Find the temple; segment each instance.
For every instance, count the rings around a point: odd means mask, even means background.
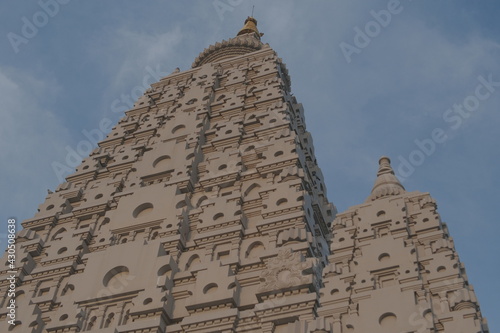
[[[116,125],[101,143],[54,192],[49,194],[34,217],[24,221],[16,239],[17,250],[15,303],[17,307],[15,325],[9,322],[9,266],[5,255],[0,270],[0,328],[1,332],[200,333],[345,333],[488,332],[487,324],[448,231],[438,214],[436,202],[426,193],[406,191],[395,176],[388,157],[381,157],[374,187],[365,202],[339,214],[328,199],[324,178],[315,156],[312,135],[306,130],[304,109],[291,93],[291,80],[284,62],[268,44],[262,43],[256,20],[250,16],[235,37],[207,47],[194,61],[191,69],[175,72],[154,83]]]

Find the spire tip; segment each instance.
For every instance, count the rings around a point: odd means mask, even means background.
[[[252,16],[248,16],[246,20],[245,21],[243,28],[238,32],[237,36],[250,33],[255,33],[258,38],[259,39],[261,39],[259,38],[265,34],[259,32],[257,28],[257,20]]]
[[[398,195],[402,194],[406,191],[395,175],[394,171],[391,166],[391,162],[390,158],[386,156],[382,156],[379,160],[379,168],[377,174],[377,178],[374,185],[370,195],[366,201],[372,201],[384,197]]]

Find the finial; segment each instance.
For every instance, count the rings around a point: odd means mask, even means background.
[[[394,172],[391,166],[391,162],[389,158],[385,156],[382,156],[379,160],[379,169],[377,173],[377,176],[379,176],[386,173],[390,173],[394,175]]]
[[[257,20],[249,15],[245,21],[244,27],[238,32],[237,36],[238,36],[249,33],[254,33],[257,35],[258,39],[261,39],[259,38],[265,34],[259,32],[257,28]]]
[[[401,184],[397,178],[391,166],[391,162],[389,158],[383,155],[379,160],[379,168],[377,174],[377,178],[374,185],[370,195],[366,201],[372,201],[383,197],[399,195],[405,193],[405,188]]]

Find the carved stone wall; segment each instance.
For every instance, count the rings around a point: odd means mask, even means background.
[[[272,332],[275,326],[301,319],[313,319],[318,305],[321,271],[328,257],[328,229],[336,210],[326,199],[325,186],[313,152],[312,141],[305,129],[303,109],[290,94],[290,81],[285,66],[272,49],[263,44],[252,34],[246,34],[220,46],[204,51],[200,59],[218,59],[215,63],[198,62],[193,69],[172,74],[151,86],[92,153],[40,207],[35,217],[22,223],[24,228],[17,241],[20,248],[18,291],[25,299],[16,329],[25,332],[161,332]],[[227,58],[226,50],[231,54],[252,38],[252,45],[260,45],[257,51]],[[3,284],[0,315],[5,329],[5,288]]]
[[[329,318],[335,332],[488,332],[486,322],[482,318],[473,288],[468,282],[463,265],[454,249],[453,241],[436,211],[436,204],[427,193],[413,192],[405,195],[386,198],[372,203],[356,206],[337,216],[333,227],[332,254],[329,258],[329,264],[324,272],[321,302],[322,307],[317,314]]]
[[[249,32],[203,50],[189,71],[177,71],[153,84],[97,147],[54,193],[50,193],[33,218],[23,222],[23,229],[17,236],[17,326],[7,325],[8,266],[5,257],[0,267],[0,331],[5,332],[173,332],[177,333],[250,332],[275,333],[406,332],[487,332],[487,327],[445,225],[439,219],[434,201],[426,193],[406,193],[393,174],[388,160],[383,159],[376,184],[368,201],[335,217],[335,207],[328,201],[323,176],[316,162],[311,135],[306,131],[303,108],[290,93],[290,80],[284,63],[268,45],[262,43],[252,20],[247,20]]]

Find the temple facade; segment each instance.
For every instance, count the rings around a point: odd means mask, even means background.
[[[49,195],[34,217],[23,222],[23,229],[17,236],[15,324],[9,323],[9,266],[5,255],[0,270],[0,331],[22,332],[235,333],[251,332],[274,333],[344,333],[489,332],[446,225],[440,220],[434,200],[427,193],[407,192],[394,175],[389,159],[382,156],[373,191],[365,202],[339,214],[327,198],[325,182],[315,156],[312,138],[305,125],[304,109],[291,93],[291,81],[285,65],[270,46],[262,42],[256,19],[249,17],[236,37],[209,46],[195,60],[190,70],[176,71],[153,84],[67,180]]]

